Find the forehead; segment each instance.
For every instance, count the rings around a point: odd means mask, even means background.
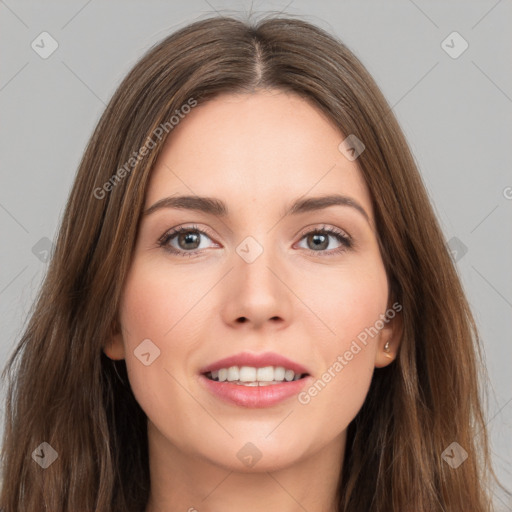
[[[166,196],[177,194],[193,194],[220,197],[230,204],[252,204],[265,208],[273,204],[279,209],[284,202],[306,195],[341,193],[355,197],[372,216],[370,195],[356,161],[350,161],[337,149],[345,136],[320,110],[299,96],[281,91],[261,91],[253,94],[222,95],[192,109],[171,132],[152,172],[146,198],[146,207]]]

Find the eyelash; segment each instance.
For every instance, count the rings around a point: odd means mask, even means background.
[[[352,238],[341,231],[335,228],[323,225],[325,226],[300,233],[300,241],[307,235],[314,234],[327,234],[333,236],[343,245],[336,249],[328,251],[316,251],[309,249],[304,249],[308,252],[315,255],[328,256],[332,256],[337,255],[353,247],[353,242]],[[168,245],[168,242],[178,234],[185,232],[197,232],[211,238],[212,237],[207,230],[199,229],[196,225],[190,226],[182,226],[165,233],[158,241],[158,246],[161,247],[169,253],[184,257],[192,257],[203,251],[200,249],[192,251],[177,250]]]

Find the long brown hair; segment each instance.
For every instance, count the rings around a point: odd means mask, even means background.
[[[145,510],[150,487],[146,417],[130,390],[124,361],[112,362],[102,351],[116,324],[120,294],[129,268],[150,172],[167,136],[172,133],[171,117],[192,99],[200,104],[222,93],[250,93],[259,88],[281,89],[309,99],[347,135],[355,134],[366,146],[357,161],[371,194],[383,260],[389,278],[391,296],[402,305],[403,333],[398,357],[390,366],[376,370],[364,405],[350,425],[338,492],[340,512],[414,511],[477,512],[492,510],[485,482],[493,475],[478,383],[482,366],[477,328],[438,223],[405,138],[389,106],[365,67],[343,43],[316,26],[298,19],[267,17],[254,24],[226,16],[197,21],[174,33],[148,51],[125,78],[110,101],[86,149],[64,213],[54,255],[27,326],[4,371],[9,378],[3,446],[3,487],[0,504],[6,512],[73,511],[120,512]],[[57,460],[44,470],[31,459],[44,441],[58,453]],[[455,441],[470,455],[457,469],[450,466],[441,455]]]

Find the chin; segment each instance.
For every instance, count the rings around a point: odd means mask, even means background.
[[[227,470],[247,473],[255,473],[279,470],[291,466],[304,456],[309,443],[307,438],[303,438],[292,428],[295,435],[291,436],[284,431],[284,435],[278,435],[274,432],[268,438],[264,437],[277,426],[273,426],[267,430],[260,430],[253,432],[247,431],[242,435],[237,435],[233,432],[234,438],[230,438],[223,443],[217,444],[218,449],[213,452],[209,450],[207,457],[212,463],[222,466]]]

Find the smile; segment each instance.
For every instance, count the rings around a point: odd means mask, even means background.
[[[296,381],[308,375],[305,373],[295,373],[293,369],[288,369],[282,366],[269,366],[263,367],[241,366],[231,366],[227,368],[222,368],[206,373],[205,376],[209,379],[218,382],[223,382],[227,381],[235,384],[247,386],[263,386],[274,385],[285,382]]]

